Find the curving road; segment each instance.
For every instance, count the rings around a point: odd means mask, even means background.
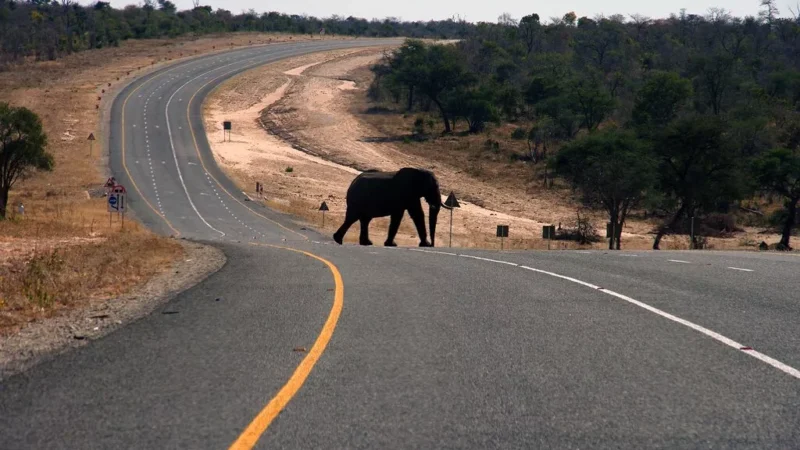
[[[120,93],[113,104],[110,136],[113,173],[128,187],[130,205],[143,223],[159,232],[211,243],[223,249],[230,260],[218,273],[178,296],[159,312],[0,383],[0,448],[451,448],[523,447],[528,448],[799,448],[800,433],[800,259],[792,255],[710,252],[519,252],[343,246],[331,245],[330,237],[303,230],[286,217],[250,202],[214,164],[202,126],[199,107],[205,95],[222,81],[249,68],[301,53],[377,43],[349,41],[274,45],[230,51],[180,63],[138,79]]]

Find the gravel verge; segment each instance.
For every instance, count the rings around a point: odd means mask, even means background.
[[[182,292],[200,282],[220,269],[227,260],[223,252],[215,247],[184,240],[179,240],[185,251],[184,257],[173,263],[171,267],[155,276],[139,288],[121,297],[95,300],[84,306],[68,310],[61,314],[31,323],[13,335],[0,337],[0,381],[23,372],[36,365],[72,349],[80,347],[92,340],[101,338],[135,320],[144,317]]]

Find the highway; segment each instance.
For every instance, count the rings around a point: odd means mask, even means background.
[[[300,228],[290,218],[248,201],[214,163],[201,123],[200,102],[217,84],[251,67],[306,52],[376,43],[355,40],[272,45],[234,50],[178,63],[137,80],[120,92],[111,108],[111,167],[127,191],[137,218],[157,232],[216,245],[229,257],[225,267],[154,313],[89,344],[0,383],[0,449],[41,448],[733,448],[800,448],[800,258],[794,255],[747,252],[505,251],[337,246],[330,237]],[[446,242],[440,226],[438,243]]]

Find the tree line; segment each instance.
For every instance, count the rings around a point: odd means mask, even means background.
[[[608,244],[618,250],[622,227],[634,208],[644,208],[662,220],[655,232],[653,248],[657,250],[664,235],[679,232],[688,218],[729,212],[744,200],[769,197],[781,200],[784,207],[771,218],[781,229],[780,249],[790,249],[790,236],[797,220],[800,197],[800,21],[797,17],[781,18],[773,0],[762,0],[759,17],[734,18],[723,9],[711,9],[705,17],[681,12],[661,20],[641,16],[579,17],[572,13],[544,22],[535,13],[516,20],[504,14],[496,23],[480,23],[455,45],[427,44],[411,39],[372,68],[376,76],[369,92],[373,99],[393,102],[404,111],[430,111],[440,118],[443,133],[453,132],[458,122],[465,124],[462,132],[479,133],[490,123],[518,123],[512,137],[526,141],[531,163],[549,166],[583,195],[586,203],[606,209],[615,234]]]
[[[141,6],[132,4],[121,9],[113,8],[108,2],[98,1],[86,7],[72,0],[0,0],[0,66],[26,58],[38,60],[52,60],[71,53],[89,49],[116,46],[126,39],[162,38],[225,32],[278,32],[300,34],[319,34],[322,30],[326,34],[366,37],[385,37],[452,38],[465,36],[473,26],[462,20],[423,21],[407,22],[392,18],[366,20],[362,18],[334,16],[324,18],[302,15],[289,15],[276,12],[257,13],[253,9],[236,15],[222,8],[214,9],[195,1],[192,9],[179,11],[171,0],[145,0]]]

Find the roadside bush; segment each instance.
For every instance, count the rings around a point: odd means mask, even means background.
[[[601,242],[602,238],[597,231],[596,227],[591,222],[588,217],[581,215],[580,211],[576,211],[576,220],[572,227],[557,229],[555,239],[557,240],[574,241],[582,245],[586,245],[597,242]]]
[[[701,221],[701,225],[709,229],[710,232],[723,233],[721,234],[743,231],[742,229],[736,226],[736,219],[734,215],[721,213],[712,213],[703,217]]]
[[[425,133],[425,123],[423,118],[421,117],[417,117],[414,122],[413,126],[412,131],[415,134],[420,135]]]
[[[526,138],[527,133],[525,129],[523,128],[517,128],[511,133],[511,138],[517,140],[522,140]]]

